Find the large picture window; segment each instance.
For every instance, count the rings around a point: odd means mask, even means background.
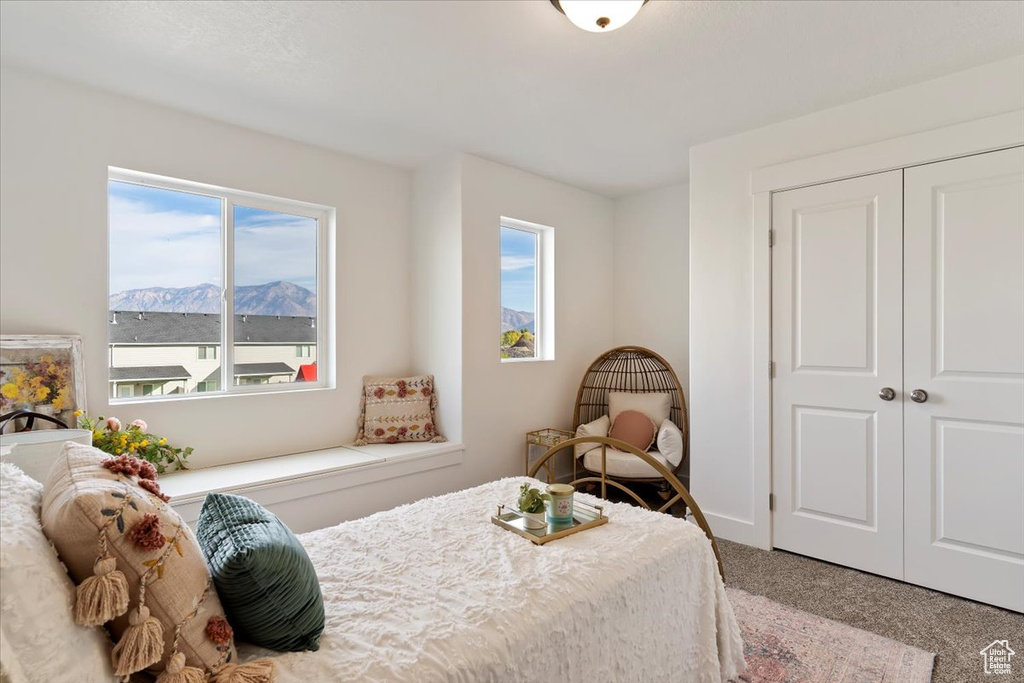
[[[553,229],[504,217],[500,229],[501,314],[500,337],[500,357],[502,361],[535,360],[551,360],[554,356],[553,293]]]
[[[327,207],[111,168],[108,183],[109,263],[109,396],[113,399],[141,400],[200,394],[204,395],[326,386],[329,375],[325,315],[329,301],[327,248],[335,212]],[[297,358],[296,347],[307,351]]]

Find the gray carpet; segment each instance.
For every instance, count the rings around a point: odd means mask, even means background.
[[[814,614],[888,637],[937,654],[933,676],[934,683],[954,683],[997,679],[1002,683],[1024,680],[1024,615],[850,569],[781,551],[766,551],[719,539],[725,571],[726,584]],[[985,676],[980,651],[996,639],[1009,639],[1009,645],[1019,653],[1011,659],[1013,672],[1010,676]]]

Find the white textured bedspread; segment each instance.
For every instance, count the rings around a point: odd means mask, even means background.
[[[318,652],[278,654],[249,646],[238,647],[243,660],[275,655],[279,683],[334,681],[429,682],[433,681],[546,683],[574,681],[593,683],[728,681],[744,667],[740,632],[717,569],[710,543],[696,524],[622,504],[605,504],[610,523],[539,547],[489,521],[499,502],[514,505],[521,476],[422,501],[300,536],[318,572],[326,605],[326,628]],[[577,493],[588,502],[602,502]]]

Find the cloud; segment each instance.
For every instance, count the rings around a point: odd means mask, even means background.
[[[110,248],[110,293],[152,287],[188,287],[203,283],[222,284],[222,265],[219,202],[215,213],[192,204],[175,204],[175,193],[170,193],[159,202],[110,194],[109,201]],[[311,219],[239,208],[235,234],[235,280],[238,285],[261,284],[280,280],[292,282],[316,291],[316,222]]]
[[[258,210],[236,207],[235,214],[235,280],[237,285],[250,285],[276,281],[288,281],[315,291],[317,266],[317,225],[314,219]]]
[[[110,293],[146,287],[186,287],[206,282],[221,285],[220,216],[168,210],[154,211],[146,202],[110,196],[109,203],[110,252]]]
[[[281,280],[295,283],[315,291],[316,279],[316,230],[310,228],[295,230],[282,225],[262,228],[251,228],[235,231],[235,279],[237,285],[251,285]]]
[[[512,271],[535,267],[535,260],[533,256],[507,255],[503,254],[501,258],[501,271]]]

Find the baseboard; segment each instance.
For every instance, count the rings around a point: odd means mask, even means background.
[[[715,537],[753,546],[757,546],[754,523],[727,516],[704,511],[704,515]]]

